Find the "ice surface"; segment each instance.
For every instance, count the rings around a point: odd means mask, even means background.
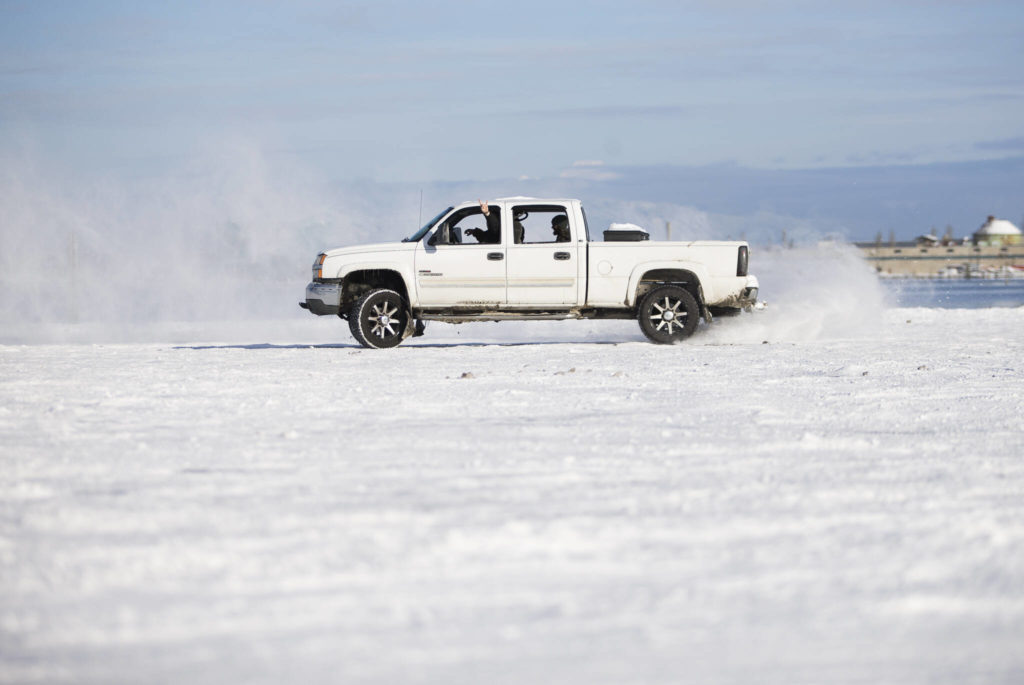
[[[243,342],[0,345],[0,682],[280,683],[1012,683],[1024,678],[1024,466],[1022,456],[1024,310],[876,309],[868,286],[826,293],[803,309],[785,296],[774,309],[705,327],[685,346],[644,344],[634,321],[440,326],[392,351],[357,348],[336,319],[269,322],[224,331]],[[186,326],[137,334],[140,339],[185,338],[196,331]]]

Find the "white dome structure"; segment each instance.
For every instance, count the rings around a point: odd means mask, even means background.
[[[973,242],[978,245],[1016,245],[1022,243],[1022,232],[1010,221],[989,216],[986,222],[973,234]]]

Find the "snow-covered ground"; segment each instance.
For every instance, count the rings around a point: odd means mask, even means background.
[[[647,344],[633,321],[429,326],[427,335],[388,352],[357,348],[341,322],[314,319],[287,328],[268,322],[226,342],[0,345],[0,681],[102,683],[1020,683],[1024,673],[1024,308],[999,310],[855,309],[825,320],[786,306],[704,327],[689,343],[671,348]]]

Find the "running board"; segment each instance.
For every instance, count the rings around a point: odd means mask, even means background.
[[[468,313],[445,311],[432,312],[426,311],[421,311],[416,314],[418,319],[454,323],[481,321],[536,320],[565,320],[586,318],[578,311],[491,311]]]

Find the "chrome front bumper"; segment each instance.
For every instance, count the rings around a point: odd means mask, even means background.
[[[298,303],[300,307],[307,310],[316,315],[338,315],[343,287],[338,283],[327,283],[311,282],[306,286],[305,301]]]

